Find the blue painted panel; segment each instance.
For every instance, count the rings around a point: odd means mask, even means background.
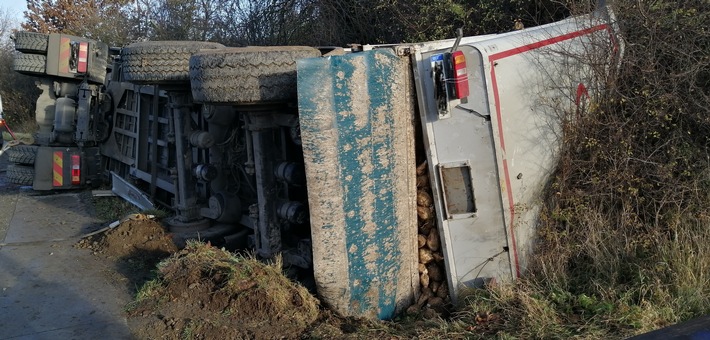
[[[411,105],[408,60],[398,57],[389,51],[369,51],[342,56],[301,60],[298,64],[299,111],[311,209],[315,275],[321,299],[342,314],[375,317],[382,319],[391,318],[411,301],[417,275],[411,271],[417,262],[416,247],[412,247],[416,232],[416,218],[409,203],[415,198],[412,119],[414,113]]]

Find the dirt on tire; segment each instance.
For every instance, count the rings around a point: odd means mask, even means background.
[[[254,47],[227,48],[216,50],[208,50],[197,53],[190,58],[190,78],[193,97],[195,101],[207,103],[221,103],[244,104],[260,102],[277,102],[296,99],[296,63],[297,59],[317,57],[321,55],[317,49],[311,47],[297,46],[260,46]]]
[[[143,339],[291,339],[298,338],[317,320],[319,313],[318,301],[303,287],[291,281],[282,274],[280,262],[270,266],[248,256],[240,256],[204,243],[190,241],[185,248],[158,265],[158,278],[145,284],[138,293],[136,301],[129,308],[129,324],[136,333],[136,337]]]
[[[149,42],[140,42],[129,45],[121,50],[121,57],[123,61],[123,73],[126,80],[137,84],[160,84],[183,83],[189,82],[189,59],[195,53],[205,49],[216,49],[225,48],[222,44],[208,42],[190,41],[151,41]]]

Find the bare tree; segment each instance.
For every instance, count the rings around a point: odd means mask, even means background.
[[[16,19],[10,11],[4,8],[0,8],[0,95],[3,101],[3,118],[7,119],[14,128],[25,126],[25,123],[33,124],[34,98],[38,95],[36,87],[34,85],[34,78],[16,73],[13,69],[14,49],[14,45],[10,39],[11,33],[19,27]]]
[[[127,35],[127,22],[123,10],[132,0],[82,0],[78,1],[66,0],[27,0],[28,11],[23,12],[26,20],[22,25],[23,30],[47,33],[62,33],[83,36],[102,41],[109,44],[119,45],[125,42]]]

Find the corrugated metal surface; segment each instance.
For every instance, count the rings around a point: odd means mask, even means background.
[[[322,301],[344,315],[389,319],[411,304],[418,284],[416,230],[414,135],[414,109],[409,58],[395,56],[390,50],[378,50],[333,57],[308,59],[298,61],[298,86],[300,122],[307,176],[313,243],[313,258],[317,288]]]

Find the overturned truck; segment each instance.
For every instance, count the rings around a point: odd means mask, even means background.
[[[39,77],[42,93],[37,102],[37,130],[34,145],[19,145],[8,150],[11,163],[7,172],[8,180],[42,190],[86,188],[111,181],[115,191],[141,207],[163,206],[175,213],[165,222],[174,233],[252,250],[263,260],[281,256],[289,272],[305,282],[312,281],[323,302],[342,314],[389,319],[411,306],[437,305],[456,301],[461,288],[514,280],[524,272],[531,251],[540,193],[553,168],[559,141],[561,112],[582,111],[600,85],[599,70],[612,69],[621,49],[610,13],[602,7],[594,13],[542,26],[507,33],[412,44],[363,46],[359,51],[305,47],[228,47],[211,42],[149,41],[114,49],[96,41],[67,35],[18,32],[15,36],[15,71]]]

